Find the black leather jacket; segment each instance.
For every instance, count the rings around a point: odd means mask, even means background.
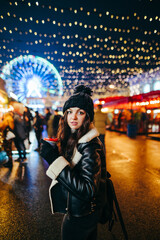
[[[104,149],[102,144],[98,137],[94,137],[93,139],[88,142],[82,142],[78,143],[77,148],[78,158],[76,154],[75,158],[77,162],[72,166],[69,164],[65,166],[56,179],[57,183],[51,188],[51,199],[53,206],[53,212],[60,212],[64,213],[68,211],[71,215],[79,217],[84,216],[90,214],[95,211],[98,207],[97,197],[99,193],[99,182],[101,177],[105,176],[106,168]]]

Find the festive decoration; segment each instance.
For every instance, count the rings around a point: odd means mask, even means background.
[[[96,98],[115,95],[124,95],[126,96],[130,94],[130,81],[134,82],[136,77],[158,68],[160,64],[159,38],[160,34],[159,27],[160,17],[152,11],[154,2],[148,2],[148,7],[149,11],[138,3],[136,8],[127,12],[121,11],[115,6],[115,10],[109,8],[109,3],[106,3],[105,8],[101,7],[99,3],[96,7],[78,6],[78,2],[71,7],[67,1],[63,4],[57,1],[42,0],[40,1],[10,0],[12,1],[5,1],[0,11],[0,69],[11,60],[17,57],[25,55],[37,55],[44,58],[55,66],[61,76],[63,84],[63,95],[70,95],[77,84],[83,84],[88,85],[92,88]]]
[[[63,93],[63,88],[61,78],[58,72],[54,66],[46,60],[37,56],[27,55],[21,56],[12,60],[2,68],[2,72],[1,76],[6,82],[6,88],[10,97],[13,92],[17,97],[17,99],[25,104],[27,103],[27,99],[38,98],[36,99],[43,98],[47,98],[48,96],[52,97],[57,96],[61,96]]]

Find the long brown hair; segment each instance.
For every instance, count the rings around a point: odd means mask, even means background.
[[[86,113],[86,116],[81,127],[73,133],[72,133],[70,128],[67,122],[67,110],[64,114],[64,115],[60,120],[57,136],[59,140],[58,143],[58,148],[61,155],[65,157],[68,161],[70,160],[73,153],[73,151],[78,142],[79,139],[89,131],[90,121],[90,119],[88,113]]]

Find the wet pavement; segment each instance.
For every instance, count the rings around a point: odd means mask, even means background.
[[[111,174],[117,196],[121,210],[128,234],[130,240],[160,240],[160,141],[153,140],[142,136],[137,136],[136,139],[131,139],[124,134],[106,131],[106,144],[107,164],[108,170]],[[50,184],[50,180],[46,175],[47,164],[39,157],[39,153],[33,150],[37,147],[34,134],[32,131],[32,143],[29,147],[28,159],[28,163],[24,164],[14,162],[12,170],[0,166],[0,240],[60,240],[60,229],[63,216],[61,214],[51,215],[48,193],[48,188]],[[113,227],[111,235],[107,230],[107,225],[98,225],[98,240],[119,240],[124,239],[119,222],[116,222]],[[14,160],[18,157],[14,154]]]

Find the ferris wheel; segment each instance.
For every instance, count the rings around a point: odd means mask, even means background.
[[[28,55],[23,55],[25,56],[20,56],[12,60],[2,68],[2,72],[0,76],[6,83],[6,90],[9,96],[11,93],[17,96],[18,101],[22,102],[22,103],[26,104],[28,98],[44,98],[48,96],[53,97],[58,97],[62,96],[63,92],[63,86],[61,78],[56,68],[51,63],[44,59],[38,56]]]

